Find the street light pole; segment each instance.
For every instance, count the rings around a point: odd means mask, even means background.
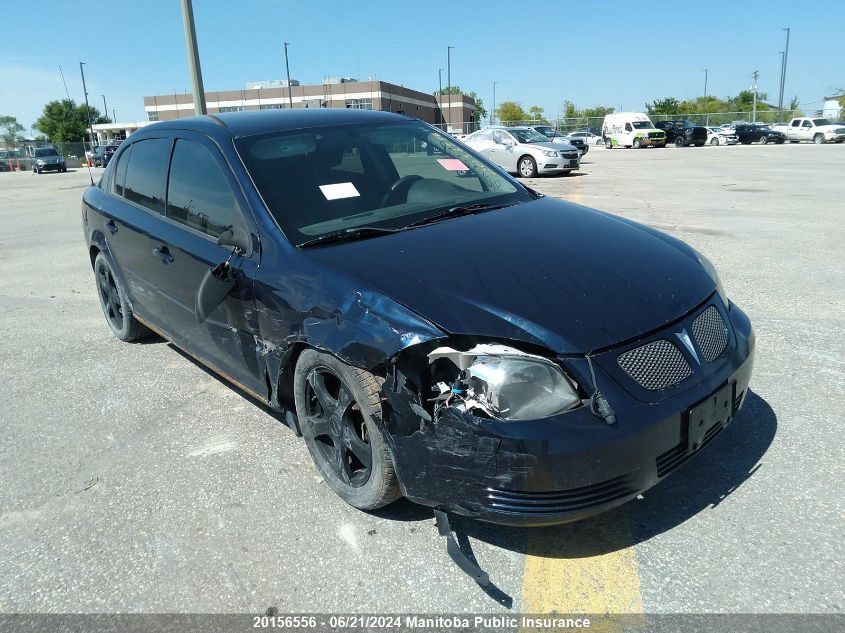
[[[787,66],[789,44],[790,30],[792,29],[788,28],[781,29],[787,32],[785,52],[784,50],[782,61],[781,77],[780,86],[779,109],[782,108],[785,89],[786,68]]]
[[[451,50],[455,47],[451,46],[447,46],[447,80],[448,86],[447,90],[448,94],[448,112],[447,133],[452,124],[452,117],[451,113],[452,105],[451,80],[451,56],[450,58]]]
[[[203,115],[207,114],[200,62],[197,46],[194,19],[192,5],[192,0],[181,0],[181,5],[188,60],[189,73],[192,81],[193,97],[195,114],[199,115]],[[176,104],[176,111],[178,115],[178,104]]]
[[[493,85],[493,103],[491,111],[490,120],[490,125],[493,125],[494,117],[496,106],[496,86],[498,82],[494,80]]]
[[[103,97],[103,101],[104,107],[103,116],[107,117],[108,115],[108,109],[106,103],[106,99],[104,94],[101,94],[102,99]]]
[[[284,42],[285,59],[286,73],[289,95],[289,105],[290,109],[293,109],[292,93],[292,89],[290,77],[289,67],[288,48],[289,44],[286,42]]]
[[[709,125],[709,114],[707,111],[707,87],[708,81],[709,69],[703,69],[705,73],[704,92],[703,103],[705,110],[705,125]]]
[[[85,99],[86,111],[86,118],[88,123],[90,134],[90,141],[93,150],[94,141],[94,137],[93,124],[91,120],[90,113],[90,109],[86,84],[85,79],[83,66],[86,62],[79,62],[83,86],[84,95]]]
[[[753,93],[753,105],[752,122],[756,122],[757,98],[757,80],[759,76],[759,71],[755,70],[752,74],[754,82],[752,87]]]
[[[438,68],[439,84],[439,89],[438,96],[439,94],[438,106],[440,122],[441,126],[443,124],[442,101],[443,94],[442,89],[442,68]]]

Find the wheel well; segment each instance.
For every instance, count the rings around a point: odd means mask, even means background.
[[[92,269],[94,268],[94,264],[97,256],[100,252],[100,250],[97,246],[93,245],[95,246],[91,246],[89,252]]]
[[[524,154],[518,159],[517,164],[519,164],[523,159],[528,158],[529,158],[536,163],[536,160],[529,154]]]

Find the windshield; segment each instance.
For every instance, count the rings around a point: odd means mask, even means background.
[[[463,145],[420,121],[372,123],[310,128],[244,137],[236,140],[237,149],[270,211],[289,240],[298,244],[329,233],[364,227],[401,229],[430,215],[457,206],[482,203],[493,205],[514,204],[532,199],[530,194]]]
[[[552,127],[548,126],[536,126],[534,129],[549,138],[552,138],[559,135]]]
[[[819,119],[814,119],[812,120],[813,122],[816,126],[820,126],[831,125],[831,123],[828,119],[822,118],[817,118]]]
[[[511,134],[516,137],[519,143],[548,143],[548,137],[532,129],[526,129],[508,128],[507,131]]]
[[[57,150],[50,148],[41,148],[35,150],[34,156],[37,157],[58,156]]]
[[[653,129],[653,124],[649,121],[635,121],[631,123],[634,129]]]

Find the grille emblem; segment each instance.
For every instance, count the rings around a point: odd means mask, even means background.
[[[684,329],[680,332],[676,332],[675,334],[678,338],[684,345],[693,357],[697,364],[701,364],[697,354],[694,346],[686,330]]]

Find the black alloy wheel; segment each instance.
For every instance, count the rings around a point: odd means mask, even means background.
[[[367,510],[382,507],[399,497],[399,489],[390,452],[377,422],[381,417],[381,386],[383,380],[366,371],[349,366],[331,355],[309,349],[304,351],[298,360],[294,377],[294,393],[300,430],[314,462],[324,479],[339,496],[352,506]]]
[[[683,137],[678,135],[675,139],[674,143],[676,147],[681,148],[685,146],[685,141]]]
[[[135,318],[131,305],[127,299],[120,283],[115,276],[108,260],[103,253],[98,253],[94,263],[94,272],[100,304],[107,322],[114,335],[120,340],[128,342],[142,338],[150,334],[149,330]]]

